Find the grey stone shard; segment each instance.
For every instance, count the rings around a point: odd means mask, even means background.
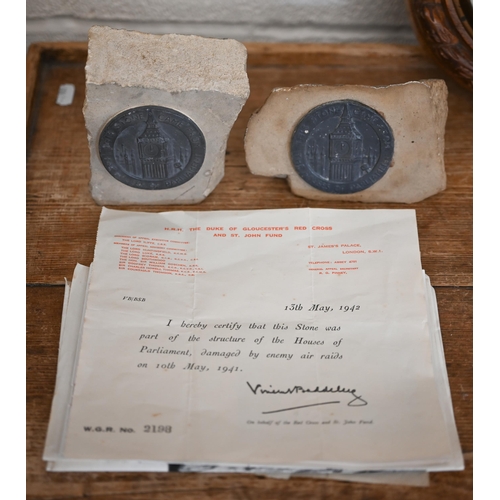
[[[223,177],[227,137],[249,94],[249,85],[246,69],[247,52],[244,45],[234,40],[224,40],[182,35],[158,35],[94,26],[89,30],[89,49],[86,67],[86,97],[83,111],[89,140],[91,168],[90,188],[92,196],[99,205],[152,204],[189,204],[201,202],[210,194]]]
[[[382,87],[350,85],[335,86],[303,85],[291,88],[275,88],[261,109],[255,112],[250,119],[245,137],[245,151],[247,164],[253,174],[287,178],[292,192],[296,195],[315,200],[343,200],[350,201],[415,203],[446,189],[446,175],[444,161],[444,136],[448,108],[446,83],[441,80],[424,80]]]

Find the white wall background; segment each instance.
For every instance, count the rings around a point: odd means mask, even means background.
[[[89,27],[96,24],[160,34],[167,33],[194,34],[222,38],[233,38],[243,41],[300,42],[376,42],[417,43],[412,30],[405,0],[26,0],[26,26],[27,44],[37,41],[62,40],[86,40]]]

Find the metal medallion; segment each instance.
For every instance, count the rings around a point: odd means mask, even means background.
[[[294,167],[300,177],[310,185],[324,192],[342,194],[356,193],[370,187],[384,176],[392,161],[394,149],[394,139],[392,131],[385,119],[375,110],[359,102],[351,100],[342,100],[323,104],[313,109],[302,118],[292,135],[291,146],[291,156]]]
[[[141,106],[124,111],[112,118],[104,127],[99,138],[99,152],[102,163],[110,174],[119,181],[131,187],[149,190],[169,189],[183,184],[195,176],[203,164],[206,148],[204,135],[194,121],[178,111],[160,106]]]

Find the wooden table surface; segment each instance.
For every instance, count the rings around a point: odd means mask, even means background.
[[[70,499],[74,498],[144,500],[169,499],[313,499],[467,499],[472,498],[472,95],[458,86],[445,75],[414,46],[363,44],[356,45],[276,44],[247,44],[251,94],[230,135],[227,148],[225,177],[211,195],[199,205],[183,206],[120,207],[146,211],[295,208],[300,207],[344,208],[416,208],[423,266],[436,289],[444,346],[456,420],[466,466],[465,471],[432,473],[428,488],[401,486],[375,485],[315,479],[280,480],[249,475],[160,473],[47,473],[42,456],[55,381],[59,334],[64,290],[64,278],[71,279],[76,262],[89,266],[92,260],[100,208],[93,202],[88,189],[90,175],[88,146],[82,111],[85,89],[84,67],[87,53],[86,43],[41,43],[31,45],[27,58],[27,424],[27,499]],[[444,78],[450,91],[445,154],[448,188],[443,192],[414,205],[309,201],[292,195],[285,180],[253,176],[246,167],[243,144],[244,132],[250,115],[262,105],[273,88],[308,83],[332,85],[343,84],[387,85],[426,78]],[[75,101],[69,106],[58,106],[56,100],[59,85],[72,82],[76,87]]]

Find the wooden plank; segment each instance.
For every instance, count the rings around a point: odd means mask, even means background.
[[[354,60],[364,65],[377,66],[380,62],[385,60],[390,67],[397,63],[422,65],[422,52],[418,46],[408,45],[365,43],[352,44],[314,43],[276,43],[244,42],[248,55],[248,65],[258,66],[281,65],[324,65],[329,66],[342,63],[352,66]],[[29,52],[33,49],[44,54],[44,57],[61,62],[85,62],[87,55],[87,42],[38,42],[30,45]]]
[[[245,43],[248,53],[248,64],[256,66],[283,65],[292,65],[296,67],[301,65],[342,66],[349,66],[362,65],[366,67],[376,67],[380,64],[386,64],[392,67],[397,63],[413,64],[418,66],[422,65],[421,51],[419,46],[363,43],[353,44],[327,44],[305,43]]]
[[[29,50],[34,48],[41,53],[46,61],[56,61],[60,63],[76,62],[85,63],[87,56],[87,42],[52,42],[48,41],[46,42],[38,42],[30,45]]]
[[[68,63],[72,62],[85,63],[87,56],[87,44],[80,42],[40,42],[29,45],[26,63],[26,113],[27,127],[33,119],[33,107],[37,82],[39,85],[40,74],[43,64],[52,61],[63,62]]]
[[[431,486],[427,488],[379,485],[372,485],[315,479],[296,478],[288,480],[254,477],[244,474],[230,477],[222,474],[193,474],[171,473],[162,475],[158,474],[123,474],[114,480],[99,474],[66,474],[57,481],[30,484],[27,490],[27,500],[49,499],[54,500],[63,500],[84,498],[94,500],[259,500],[267,499],[278,500],[323,500],[338,499],[361,500],[433,500],[437,499],[468,500],[472,499],[472,457],[466,456],[467,470],[457,473],[440,473],[431,475]]]
[[[41,54],[42,48],[37,44],[32,44],[29,48],[26,61],[26,118],[27,126],[30,121],[32,110],[36,84],[38,80],[40,65]]]

